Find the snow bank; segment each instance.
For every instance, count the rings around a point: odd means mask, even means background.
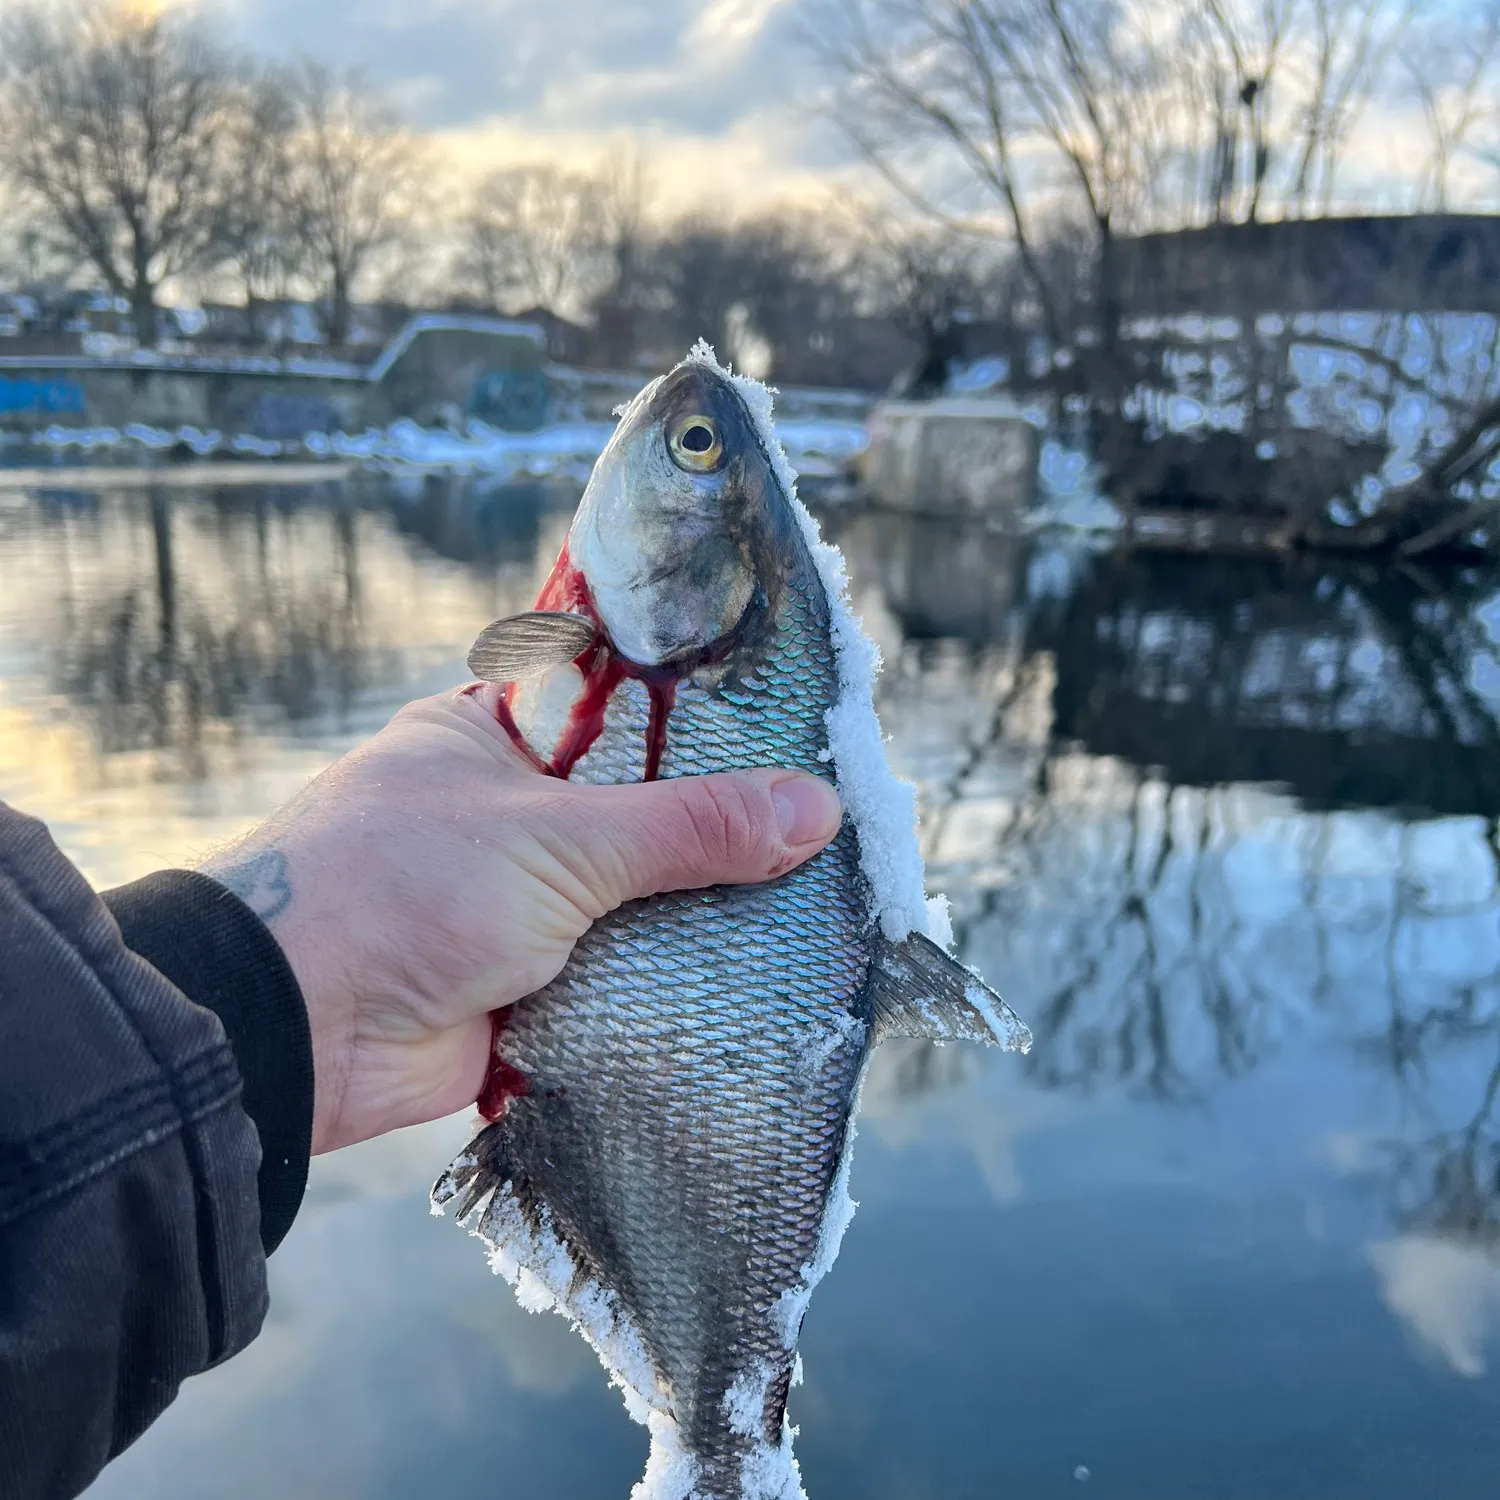
[[[353,461],[384,472],[422,470],[585,479],[615,429],[611,423],[582,421],[555,423],[532,432],[505,431],[475,420],[460,431],[428,428],[404,418],[385,428],[370,427],[361,432],[310,432],[298,438],[272,439],[246,433],[230,434],[188,426],[166,429],[137,423],[123,427],[69,427],[55,424],[34,435],[11,433],[8,440],[57,451],[141,450],[154,455],[183,447],[200,458],[226,452],[239,457],[310,457]],[[865,428],[856,422],[812,420],[787,425],[788,445],[809,473],[823,478],[841,475],[866,446]]]

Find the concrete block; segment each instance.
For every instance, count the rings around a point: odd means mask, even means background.
[[[870,495],[880,504],[915,513],[951,516],[1001,516],[1019,513],[1031,505],[1035,496],[1039,443],[1038,430],[1007,402],[974,398],[924,402],[881,402],[872,410],[868,423],[870,443],[862,463],[862,476]]]

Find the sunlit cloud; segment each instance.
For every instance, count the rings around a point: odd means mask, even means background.
[[[543,8],[513,0],[381,0],[376,5],[337,0],[311,7],[294,0],[234,0],[231,12],[237,42],[273,59],[305,54],[362,70],[389,92],[434,142],[436,153],[457,180],[496,166],[544,160],[589,167],[627,140],[644,145],[661,207],[668,212],[757,206],[780,199],[825,196],[830,182],[852,171],[831,130],[804,105],[811,92],[812,64],[796,40],[791,0],[669,0],[657,5],[615,5],[596,0],[557,0]]]

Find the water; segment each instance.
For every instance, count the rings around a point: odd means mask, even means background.
[[[858,604],[890,659],[881,709],[896,764],[920,783],[932,884],[952,896],[961,944],[1037,1031],[1030,1059],[895,1043],[883,1050],[867,1090],[853,1175],[860,1211],[808,1318],[793,1416],[811,1500],[1101,1496],[1180,1500],[1493,1496],[1500,1446],[1500,851],[1500,597],[1495,580],[1347,569],[1096,558],[1059,543],[839,511],[827,523],[851,557]],[[466,645],[489,619],[527,604],[566,527],[572,495],[426,481],[407,486],[0,494],[0,796],[47,818],[67,850],[100,885],[187,860],[253,821],[409,698],[462,681]],[[425,1188],[467,1129],[455,1118],[317,1161],[301,1219],[271,1264],[273,1312],[261,1340],[228,1366],[191,1382],[172,1411],[95,1486],[98,1500],[531,1495],[626,1498],[646,1451],[587,1348],[558,1320],[520,1313],[472,1240],[426,1213]]]

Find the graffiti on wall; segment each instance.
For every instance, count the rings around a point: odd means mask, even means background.
[[[82,385],[75,380],[0,376],[0,413],[36,413],[40,414],[71,413],[82,414],[86,409]]]
[[[486,373],[476,381],[469,399],[469,415],[491,426],[512,431],[532,431],[542,426],[547,420],[549,404],[549,385],[545,374],[537,370],[500,370]]]
[[[341,426],[339,410],[331,401],[318,394],[266,394],[259,395],[254,411],[251,426],[256,436],[268,439],[298,439],[312,432],[334,432]]]

